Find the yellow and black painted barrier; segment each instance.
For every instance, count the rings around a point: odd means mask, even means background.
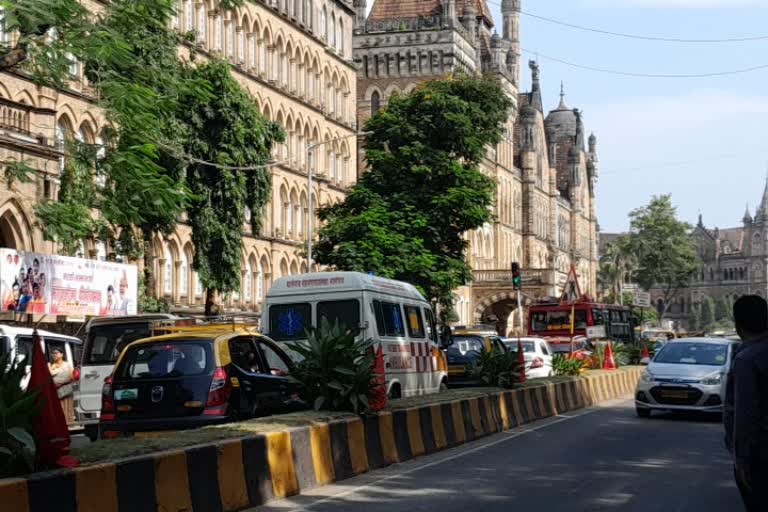
[[[231,512],[263,504],[271,500],[295,495],[304,490],[342,480],[376,469],[455,446],[495,433],[632,393],[643,369],[627,368],[616,372],[590,375],[577,380],[500,392],[482,397],[430,405],[258,435],[74,469],[35,474],[25,478],[0,480],[0,501],[3,511],[22,512],[47,512],[54,506],[58,512]]]

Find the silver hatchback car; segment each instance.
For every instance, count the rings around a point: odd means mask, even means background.
[[[642,375],[635,392],[636,411],[638,416],[647,418],[651,416],[653,410],[682,411],[694,411],[718,413],[722,412],[725,395],[726,378],[737,341],[720,338],[683,338],[668,342],[658,351]]]

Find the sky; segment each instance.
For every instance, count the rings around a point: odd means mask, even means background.
[[[536,0],[522,0],[523,12],[568,23],[607,31],[676,39],[728,39],[766,36],[756,41],[720,43],[686,43],[639,40],[583,31],[547,22],[524,14],[521,20],[521,43],[524,63],[538,55],[546,109],[556,108],[561,80],[564,84],[567,105],[583,110],[585,125],[598,136],[600,171],[597,194],[598,217],[602,232],[626,231],[629,211],[647,204],[653,195],[671,194],[681,219],[695,224],[701,212],[707,227],[739,227],[748,202],[753,211],[762,197],[768,166],[768,0]],[[611,75],[555,62],[552,58],[584,66],[641,74],[668,75],[698,75],[765,66],[749,73],[702,78],[646,78]],[[488,0],[496,20],[496,28],[501,34],[500,0]],[[530,89],[530,71],[523,65],[522,91]]]

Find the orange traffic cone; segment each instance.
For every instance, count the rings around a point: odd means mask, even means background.
[[[525,358],[522,343],[520,339],[518,339],[517,359],[519,376],[518,374],[518,383],[525,383],[527,376],[526,378]]]
[[[602,369],[609,370],[616,370],[616,365],[613,354],[612,349],[612,343],[608,342],[606,346],[603,363]]]
[[[647,345],[643,345],[643,347],[641,353],[641,359],[650,359],[650,354]]]

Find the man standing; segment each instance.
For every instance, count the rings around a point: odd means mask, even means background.
[[[736,477],[747,511],[764,511],[768,506],[768,304],[760,296],[744,296],[734,304],[734,317],[737,331],[744,343],[735,357],[727,385],[724,415],[727,436],[731,427],[733,432],[730,447],[734,456]],[[729,402],[732,398],[732,408]]]

